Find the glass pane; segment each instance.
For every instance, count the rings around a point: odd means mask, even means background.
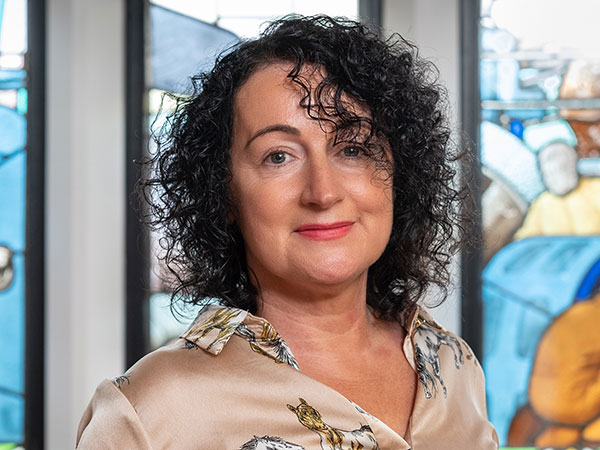
[[[3,0],[0,4],[4,6],[1,19],[0,36],[0,53],[4,54],[21,55],[25,53],[27,47],[26,18],[26,0]]]
[[[25,220],[26,198],[25,193],[26,171],[26,106],[25,73],[23,69],[24,53],[26,49],[26,2],[22,0],[0,0],[0,448],[13,448],[24,441],[24,416],[25,302],[25,290],[26,278],[24,258],[25,252]]]
[[[249,2],[245,0],[217,0],[219,17],[259,17],[279,16],[287,14],[293,11],[291,0],[262,0]]]
[[[501,445],[510,448],[600,448],[600,341],[596,332],[600,319],[600,67],[599,36],[595,18],[600,12],[600,2],[581,0],[567,3],[554,0],[488,0],[482,2],[480,76],[482,116],[481,131],[481,156],[485,190],[482,195],[483,232],[485,241],[483,270],[484,340],[483,366],[486,374],[489,417],[497,428]]]
[[[200,2],[187,0],[151,0],[150,3],[164,7],[180,13],[185,16],[188,16],[209,23],[215,23],[218,17],[217,8],[218,0],[204,0]]]
[[[17,133],[12,135],[15,146],[10,146],[6,134],[0,134],[0,148],[7,151],[0,152],[0,232],[0,419],[0,443],[22,442],[24,435],[24,282],[25,277],[23,260],[25,225],[25,175],[26,163],[25,152],[15,148],[19,143]]]
[[[218,23],[220,27],[236,33],[241,38],[251,38],[257,36],[265,27],[268,21],[277,18],[275,17],[221,17]]]
[[[151,349],[155,349],[167,344],[174,339],[177,339],[190,325],[198,312],[199,308],[189,308],[185,310],[184,314],[178,313],[173,314],[170,307],[170,294],[166,293],[156,293],[150,296],[150,345]]]
[[[8,54],[4,55],[0,55],[0,69],[24,69],[24,57],[21,55],[15,55]]]
[[[10,109],[16,109],[18,100],[17,95],[17,90],[0,90],[0,106],[6,107]]]
[[[189,77],[201,71],[210,69],[216,56],[223,50],[238,40],[235,34],[197,19],[157,6],[151,6],[150,11],[151,43],[151,58],[150,87],[170,92],[184,92],[189,86]]]
[[[294,12],[304,15],[309,15],[324,14],[334,16],[342,16],[354,19],[358,19],[358,1],[354,0],[329,0],[325,2],[321,0],[293,0],[293,8]]]

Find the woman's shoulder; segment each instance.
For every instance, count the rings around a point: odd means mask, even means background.
[[[227,385],[228,368],[222,359],[183,338],[179,338],[171,343],[152,352],[143,357],[123,374],[100,383],[82,418],[79,428],[78,441],[82,443],[81,448],[97,448],[90,445],[101,435],[104,442],[120,442],[119,434],[139,442],[159,442],[165,425],[177,428],[178,424],[186,423],[193,414],[203,416],[197,427],[204,427],[208,436],[210,432],[212,414],[203,415],[202,411],[214,411],[214,405],[218,403]],[[151,448],[141,444],[136,446],[114,448]]]
[[[419,419],[413,425],[414,440],[413,445],[417,448],[421,438],[430,440],[440,438],[439,442],[435,442],[431,448],[462,442],[477,443],[477,448],[498,449],[498,442],[496,432],[487,417],[484,375],[480,364],[469,345],[459,336],[443,327],[433,319],[429,313],[422,308],[418,308],[410,325],[411,346],[416,370],[420,386],[423,392],[421,401],[416,402],[412,417]],[[433,436],[430,431],[438,428],[444,429],[444,434]],[[447,428],[448,423],[453,423],[453,428]],[[459,448],[458,444],[449,448]]]
[[[223,343],[210,346],[210,342],[194,340],[190,335],[189,329],[186,334],[166,345],[144,356],[123,374],[113,379],[113,384],[135,405],[142,403],[159,403],[166,407],[164,399],[167,398],[174,405],[180,404],[191,392],[202,397],[209,396],[214,392],[216,384],[226,381],[231,372],[233,366],[232,362],[235,361],[235,367],[243,367],[247,360],[245,352],[240,351],[239,346],[234,339],[227,343],[226,349]]]
[[[208,305],[201,309],[193,323],[178,339],[146,355],[122,375],[112,381],[132,403],[158,400],[162,398],[179,399],[193,391],[197,394],[209,397],[230,378],[239,378],[240,374],[256,371],[264,360],[263,356],[294,366],[293,358],[279,336],[266,321],[255,317],[241,309],[219,305]]]
[[[464,339],[440,325],[424,308],[417,306],[411,315],[407,324],[407,328],[410,339],[410,348],[418,376],[427,398],[439,395],[447,398],[453,386],[457,384],[475,387],[479,391],[484,389],[484,379],[482,369],[471,348]]]
[[[110,448],[165,448],[162,441],[173,438],[165,435],[164,429],[176,429],[189,421],[192,416],[203,417],[196,425],[195,432],[208,436],[211,431],[214,409],[226,383],[227,372],[218,358],[181,338],[146,355],[123,374],[100,383],[81,420],[78,432],[79,449]]]

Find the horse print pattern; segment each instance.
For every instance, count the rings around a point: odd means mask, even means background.
[[[297,407],[287,404],[288,409],[295,413],[300,423],[305,427],[319,435],[322,450],[378,450],[379,446],[371,429],[368,425],[363,425],[358,430],[348,431],[333,427],[325,423],[320,413],[313,407],[307,403],[304,399],[300,398],[300,403]]]
[[[242,445],[239,450],[305,450],[305,448],[299,445],[289,442],[285,441],[278,437],[264,436],[262,437],[254,436],[254,438]]]
[[[212,350],[218,353],[231,336],[239,324],[246,314],[245,312],[235,308],[207,306],[201,310],[195,322],[185,335],[184,337],[189,336],[193,336],[193,340],[195,344],[204,340],[210,340],[210,343],[204,348],[208,351]]]
[[[268,357],[281,364],[286,364],[298,370],[299,368],[297,363],[289,348],[269,322],[264,321],[261,335],[258,339],[253,331],[244,323],[240,323],[237,327],[235,333],[243,337],[249,342],[251,349],[255,352]]]
[[[113,379],[112,381],[115,386],[120,389],[124,383],[130,384],[130,373],[126,373]]]
[[[446,333],[440,328],[435,328],[427,322],[423,322],[416,326],[413,340],[415,351],[415,362],[419,380],[424,389],[426,398],[430,398],[438,392],[438,381],[441,386],[443,391],[444,397],[447,397],[447,389],[445,385],[441,374],[439,352],[442,345],[446,346],[452,350],[456,369],[460,369],[460,365],[464,364],[463,354],[459,340],[451,335]],[[422,326],[426,323],[429,326]]]

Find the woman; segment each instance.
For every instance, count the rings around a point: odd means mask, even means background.
[[[174,298],[205,305],[189,330],[177,341],[146,356],[121,377],[101,384],[83,417],[78,434],[79,448],[234,449],[497,449],[496,434],[486,418],[482,372],[466,343],[437,325],[416,303],[430,283],[446,285],[449,248],[461,194],[450,185],[454,177],[438,87],[431,83],[429,66],[417,59],[413,47],[398,38],[384,43],[360,24],[326,17],[293,17],[272,23],[259,39],[241,43],[219,59],[211,72],[194,79],[195,93],[180,102],[153,162],[153,175],[144,182],[153,212],[153,223],[165,233],[166,262],[177,279]]]

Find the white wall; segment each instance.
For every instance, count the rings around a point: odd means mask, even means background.
[[[460,58],[459,0],[383,0],[383,25],[388,33],[396,32],[418,46],[421,55],[434,62],[440,72],[440,81],[448,91],[450,106],[450,119],[454,127],[458,126],[459,118]],[[445,327],[457,333],[461,332],[461,318],[460,285],[458,259],[456,259],[453,266],[456,283],[446,301],[441,306],[431,310],[434,317]]]
[[[124,97],[124,3],[120,0],[48,0],[47,73],[47,201],[46,268],[47,287],[46,322],[46,448],[51,450],[74,448],[76,427],[83,410],[101,379],[122,373],[124,360]]]

